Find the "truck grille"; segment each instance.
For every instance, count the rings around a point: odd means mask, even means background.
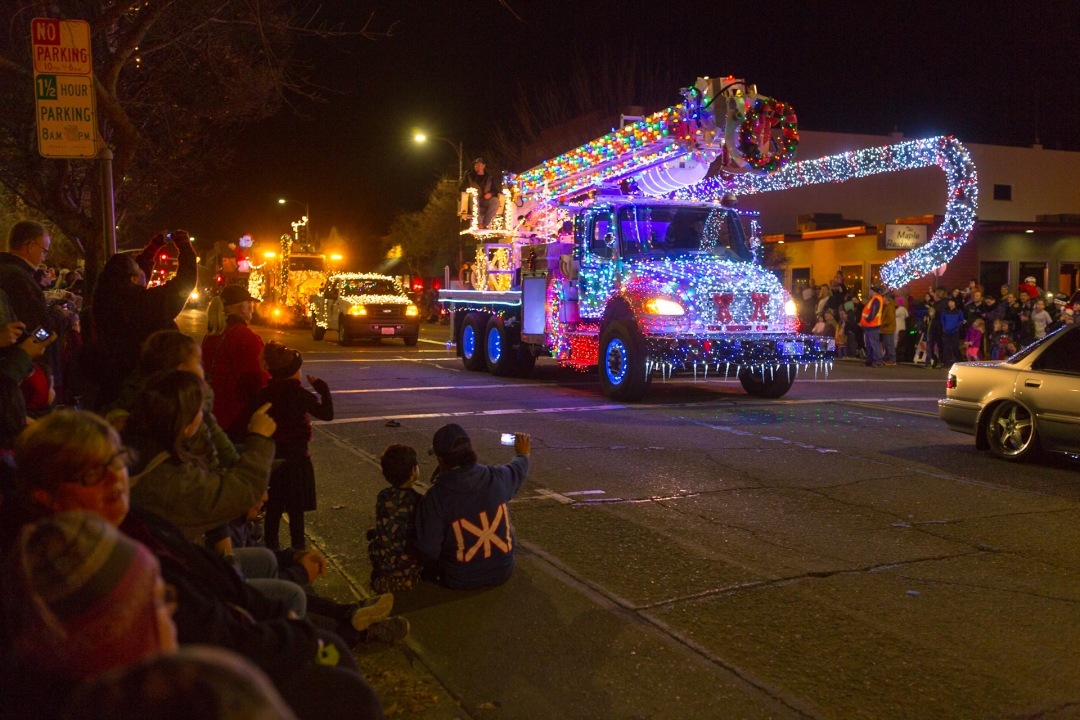
[[[368,307],[369,317],[372,321],[397,320],[402,320],[406,317],[405,313],[406,305],[373,305]]]

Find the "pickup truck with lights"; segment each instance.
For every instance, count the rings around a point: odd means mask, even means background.
[[[321,341],[328,330],[336,332],[339,344],[346,347],[358,339],[402,338],[406,346],[415,346],[418,342],[420,318],[418,309],[395,279],[388,276],[369,273],[339,273],[330,273],[317,293],[310,298],[310,323],[313,340]]]

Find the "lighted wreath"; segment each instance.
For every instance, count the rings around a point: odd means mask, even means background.
[[[750,103],[738,128],[736,140],[736,150],[744,165],[758,171],[773,172],[783,167],[794,158],[799,141],[796,116],[791,106],[771,98],[757,98]]]

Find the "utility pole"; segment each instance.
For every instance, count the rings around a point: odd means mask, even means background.
[[[113,152],[103,142],[96,158],[101,162],[103,236],[105,248],[109,257],[117,253],[115,206],[113,172]]]

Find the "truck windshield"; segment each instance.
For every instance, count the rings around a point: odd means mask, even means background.
[[[751,255],[738,215],[733,211],[724,208],[661,206],[641,206],[625,206],[619,210],[618,221],[624,258],[706,252],[728,259],[751,260]]]
[[[345,296],[354,295],[391,295],[398,296],[402,294],[392,281],[385,279],[377,279],[363,280],[355,279],[344,282],[341,289],[341,294]]]
[[[289,269],[293,271],[320,271],[324,270],[324,258],[320,256],[290,256],[289,261]]]

